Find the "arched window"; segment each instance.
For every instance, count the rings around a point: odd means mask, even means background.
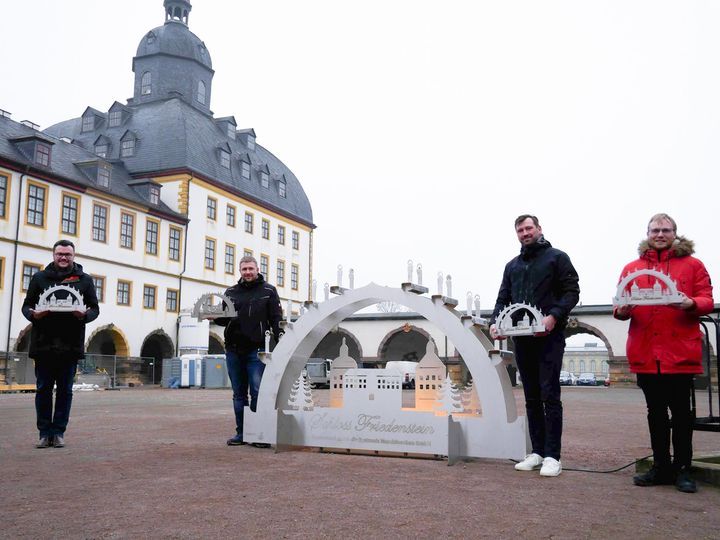
[[[198,84],[197,97],[197,101],[202,104],[206,104],[206,86],[204,82],[199,80]]]
[[[146,72],[142,74],[141,85],[141,95],[147,95],[151,94],[152,90],[152,79],[151,72]]]

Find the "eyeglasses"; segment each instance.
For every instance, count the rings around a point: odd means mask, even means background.
[[[669,234],[674,232],[674,229],[668,228],[653,228],[648,230],[651,235],[657,235],[661,233],[664,234]]]
[[[74,257],[74,254],[70,253],[56,253],[53,255],[57,258],[62,259],[62,258],[66,259],[70,259]]]

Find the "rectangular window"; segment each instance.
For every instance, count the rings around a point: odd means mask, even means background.
[[[104,302],[104,298],[105,278],[101,276],[91,276],[96,290],[96,294],[97,298],[100,303]]]
[[[276,283],[278,287],[284,287],[284,282],[285,262],[282,260],[277,260],[277,270]]]
[[[178,312],[178,290],[168,289],[166,296],[166,311],[171,312]]]
[[[227,225],[231,227],[235,227],[236,215],[236,208],[233,206],[228,204],[227,206],[226,213],[226,219]]]
[[[283,245],[285,245],[285,227],[281,225],[278,225],[278,244]]]
[[[105,243],[107,240],[107,219],[108,207],[98,204],[93,204],[93,215],[92,236],[93,240]]]
[[[44,227],[45,206],[46,194],[46,188],[35,184],[28,184],[27,209],[26,224],[40,227]]]
[[[205,245],[205,269],[215,270],[215,239],[206,238]]]
[[[261,255],[260,258],[260,266],[259,270],[263,275],[266,279],[268,275],[269,259],[267,255]]]
[[[245,212],[245,232],[252,234],[253,232],[254,218],[253,214],[249,212]]]
[[[30,263],[23,263],[22,280],[22,290],[26,292],[29,287],[30,281],[34,274],[41,270],[41,266]]]
[[[135,139],[130,139],[121,142],[121,146],[120,157],[131,157],[134,155],[135,145]]]
[[[3,175],[0,175],[0,218],[6,218],[8,214],[7,207],[8,198],[9,178]]]
[[[150,203],[153,204],[158,204],[160,200],[160,188],[157,186],[151,186],[149,190],[149,195]]]
[[[249,180],[250,178],[250,166],[248,162],[242,161],[241,164],[241,177],[244,179]]]
[[[143,292],[143,307],[146,309],[155,309],[156,299],[156,287],[151,285],[144,285]]]
[[[291,268],[291,288],[294,290],[298,290],[299,280],[299,269],[298,265],[292,263]]]
[[[221,165],[223,168],[230,169],[230,153],[226,151],[222,150],[220,152],[220,159]]]
[[[292,248],[295,250],[299,250],[299,236],[300,238],[299,232],[295,231],[292,231]]]
[[[262,218],[262,223],[261,227],[262,237],[264,239],[269,239],[270,237],[270,224],[269,220],[263,219]]]
[[[269,188],[269,175],[267,172],[263,171],[261,173],[261,183],[262,187],[267,188]]]
[[[235,246],[226,243],[225,252],[225,273],[230,274],[234,274],[235,264]]]
[[[278,185],[279,192],[279,196],[283,198],[287,198],[287,189],[286,182],[285,180],[281,180]]]
[[[35,162],[39,165],[49,167],[51,151],[50,146],[42,143],[37,143],[35,151]]]
[[[134,243],[134,215],[123,212],[121,214],[120,245],[122,248],[133,249]]]
[[[245,248],[244,250],[244,254],[243,255],[247,257],[252,257],[253,255],[253,251],[249,249]]]
[[[169,250],[168,255],[170,260],[179,261],[180,255],[181,229],[171,226],[169,229]]]
[[[122,111],[118,110],[114,110],[116,111],[111,111],[109,115],[109,127],[116,127],[120,125],[122,120]]]
[[[217,212],[217,200],[211,197],[207,197],[207,218],[212,220],[216,220]]]
[[[87,116],[82,118],[82,125],[81,132],[85,132],[94,130],[95,124],[95,119],[93,115],[89,115]]]
[[[155,221],[148,220],[146,226],[146,238],[145,253],[152,255],[158,255],[158,241],[159,223]]]
[[[98,185],[102,187],[108,188],[110,184],[110,179],[111,173],[109,168],[101,165],[98,169],[97,178]]]
[[[131,282],[128,281],[118,280],[117,289],[117,305],[130,306],[131,290]]]
[[[100,157],[105,158],[107,157],[108,149],[108,145],[104,143],[99,144],[95,145],[95,153]]]
[[[68,194],[63,194],[62,199],[61,231],[66,234],[74,236],[77,236],[77,224],[79,202],[79,198]]]

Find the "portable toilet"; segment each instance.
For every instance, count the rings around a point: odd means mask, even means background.
[[[181,364],[180,387],[199,387],[202,382],[202,368],[201,355],[197,354],[189,354],[180,356]]]
[[[225,359],[225,355],[205,355],[202,360],[203,373],[202,378],[204,388],[226,388],[230,387],[230,383]]]

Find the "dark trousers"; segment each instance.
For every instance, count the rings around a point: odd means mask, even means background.
[[[37,427],[40,433],[40,437],[50,437],[54,435],[61,435],[65,433],[69,419],[72,400],[72,387],[77,367],[78,360],[48,359],[35,359],[36,392],[35,401],[37,420]],[[53,388],[57,386],[54,410],[53,414]]]
[[[248,389],[250,393],[249,405],[252,411],[256,410],[258,394],[262,376],[265,366],[258,357],[258,351],[254,350],[244,354],[235,353],[230,351],[226,352],[226,363],[233,391],[233,404],[236,421],[236,434],[243,436],[244,414],[244,409],[248,402]]]
[[[538,337],[519,337],[513,338],[517,363],[521,378],[525,398],[527,419],[532,448],[532,452],[544,457],[550,457],[560,460],[563,413],[559,377],[565,345],[565,339],[563,331],[556,331],[546,336]]]
[[[648,411],[647,416],[654,461],[657,466],[667,468],[671,466],[670,443],[672,439],[674,460],[672,464],[676,467],[690,466],[692,458],[692,427],[693,421],[691,409],[691,392],[693,375],[681,374],[637,374],[637,383],[644,393]],[[671,418],[667,415],[670,410]]]

